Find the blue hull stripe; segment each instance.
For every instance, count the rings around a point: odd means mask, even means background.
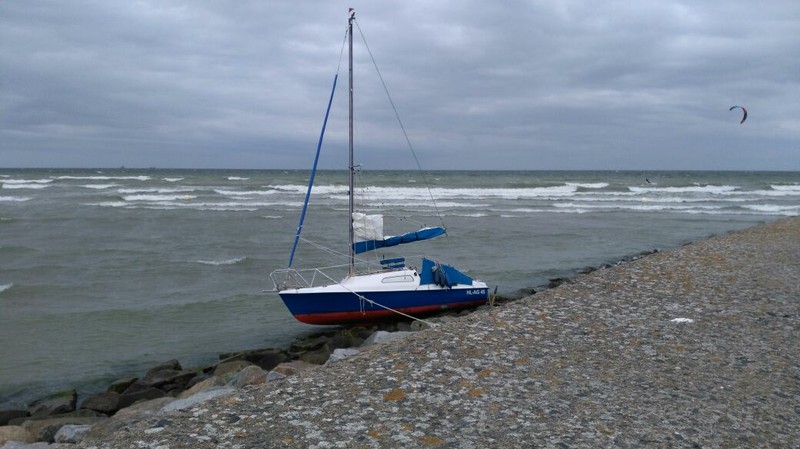
[[[403,292],[364,292],[363,296],[377,303],[395,310],[425,308],[440,306],[451,307],[458,307],[459,302],[471,305],[477,302],[485,302],[488,297],[488,289],[483,288],[475,289],[445,289],[439,290]],[[293,316],[328,314],[337,314],[362,311],[369,312],[386,310],[384,308],[359,299],[355,294],[342,292],[330,293],[306,293],[296,294],[285,292],[279,295]]]

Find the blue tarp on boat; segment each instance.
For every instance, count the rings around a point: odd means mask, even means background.
[[[457,284],[469,285],[473,283],[473,279],[451,266],[447,265],[423,257],[422,268],[420,272],[420,285],[435,284],[440,286],[449,288]]]
[[[357,254],[386,247],[389,247],[412,242],[430,239],[446,234],[445,228],[439,227],[430,227],[396,236],[387,237],[381,240],[372,240],[357,242],[353,243],[354,251]]]

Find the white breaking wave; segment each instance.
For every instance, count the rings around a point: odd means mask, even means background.
[[[224,265],[232,265],[244,261],[247,257],[241,257],[243,258],[238,258],[218,260],[199,260],[194,262],[201,264],[217,266]]]
[[[7,184],[47,184],[51,183],[54,179],[34,179],[30,180],[26,179],[8,179],[1,182]]]
[[[10,283],[11,284],[0,285],[0,293],[1,293],[9,289],[14,285]]]
[[[148,176],[60,176],[55,179],[72,180],[133,180],[146,181],[152,179]]]
[[[154,188],[132,189],[126,188],[124,189],[118,189],[117,192],[121,194],[128,194],[151,193],[166,194],[173,193],[192,192],[195,190],[191,188]]]
[[[22,183],[12,183],[8,181],[3,181],[2,186],[5,189],[46,189],[50,185],[41,183],[30,183],[26,184]]]
[[[171,182],[178,182],[184,179],[185,178],[181,177],[179,178],[163,178],[164,181]]]
[[[712,185],[702,186],[696,185],[698,186],[673,187],[629,187],[629,190],[636,193],[703,193],[712,194],[724,194],[736,191],[738,187],[727,185],[718,186]]]
[[[182,200],[190,200],[196,198],[196,196],[190,195],[141,195],[131,195],[123,196],[124,201],[137,201],[156,202],[160,202]]]
[[[762,190],[747,192],[753,195],[774,197],[796,196],[800,195],[800,186],[772,186],[772,190]],[[799,188],[792,188],[797,187]]]
[[[230,177],[226,178],[231,181],[241,181],[248,180],[251,178],[243,177],[230,176]]]
[[[107,189],[120,186],[117,184],[86,184],[88,185],[83,185],[82,187],[91,189],[95,189],[100,190]]]
[[[28,197],[5,196],[4,196],[0,196],[0,202],[21,202],[30,200],[30,198]]]
[[[782,206],[767,204],[763,204],[761,205],[747,205],[743,206],[743,208],[754,211],[766,213],[770,214],[783,215],[795,215],[800,214],[800,206]]]
[[[800,195],[800,185],[796,184],[792,185],[772,185],[770,186],[773,190],[782,191],[796,192]]]
[[[604,182],[594,183],[584,183],[570,182],[566,182],[566,186],[574,186],[579,188],[596,189],[600,189],[605,188],[609,186],[609,184]]]
[[[245,197],[250,196],[260,196],[273,195],[277,193],[275,190],[261,191],[235,191],[218,189],[214,189],[214,193],[215,192],[221,195],[238,197],[243,196]]]

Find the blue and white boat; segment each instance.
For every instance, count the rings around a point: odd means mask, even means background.
[[[379,214],[369,215],[356,211],[354,196],[354,180],[357,167],[353,155],[353,24],[355,16],[351,9],[347,30],[347,39],[349,50],[349,207],[351,222],[349,233],[349,262],[345,267],[344,278],[338,281],[325,272],[337,267],[298,270],[292,267],[314,181],[320,150],[333,97],[331,93],[304,204],[290,257],[288,268],[274,271],[271,275],[275,288],[292,315],[303,323],[321,325],[342,324],[388,318],[398,314],[414,318],[446,310],[472,308],[487,302],[489,289],[485,283],[474,279],[453,267],[424,256],[415,259],[400,257],[383,260],[376,258],[363,258],[358,254],[375,254],[375,250],[438,237],[446,233],[444,226],[427,227],[395,236],[385,236],[383,232],[383,216]],[[334,92],[338,76],[334,77]]]

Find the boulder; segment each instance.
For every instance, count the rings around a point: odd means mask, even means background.
[[[170,370],[175,371],[179,371],[183,370],[182,366],[177,359],[173,359],[152,367],[146,372],[146,376],[154,373],[160,371]]]
[[[218,377],[212,376],[194,385],[190,388],[184,391],[177,396],[178,399],[184,399],[189,397],[193,395],[212,388],[224,385],[224,384]]]
[[[54,443],[70,443],[75,444],[80,443],[91,428],[91,425],[80,425],[68,424],[60,428],[56,433],[54,437]]]
[[[136,388],[131,392],[127,391],[120,396],[119,401],[119,408],[122,409],[130,406],[139,401],[156,399],[165,396],[166,393],[164,391],[154,387],[147,387],[143,388]],[[129,389],[133,388],[134,384]]]
[[[235,361],[223,362],[216,366],[213,372],[213,375],[222,378],[229,375],[234,374],[234,375],[248,366],[252,365],[251,363],[243,360],[237,360]]]
[[[183,389],[188,383],[197,373],[190,370],[177,370],[166,368],[165,369],[155,370],[152,369],[142,378],[133,383],[126,391],[126,393],[134,386],[159,388],[165,391],[170,391],[179,388]]]
[[[164,397],[140,402],[129,407],[120,409],[114,416],[98,423],[94,424],[84,438],[84,441],[104,441],[107,437],[123,427],[131,426],[138,422],[153,416],[169,403],[175,401],[175,398]]]
[[[212,376],[206,372],[206,369],[210,372],[213,368],[203,368],[203,370],[201,371],[186,384],[186,388],[187,390],[193,387],[197,384],[202,382],[206,380]]]
[[[362,345],[362,347],[369,346],[375,344],[383,344],[402,339],[415,332],[397,332],[375,331],[370,337],[366,339]]]
[[[59,429],[66,425],[92,425],[110,418],[104,417],[67,416],[69,417],[60,417],[35,420],[31,419],[21,425],[34,437],[35,441],[45,441],[53,444],[55,436]]]
[[[293,355],[297,355],[315,350],[328,343],[329,339],[328,335],[317,335],[301,340],[295,342],[290,346],[289,353]]]
[[[274,370],[271,371],[267,373],[267,382],[272,382],[282,380],[286,378],[287,376],[281,373]]]
[[[300,354],[298,358],[302,361],[312,364],[317,365],[322,365],[331,357],[332,349],[327,343],[314,350]]]
[[[21,426],[0,426],[0,445],[5,445],[9,441],[17,441],[25,443],[30,443],[36,441],[33,435],[28,430]]]
[[[274,348],[262,349],[247,351],[231,354],[226,354],[220,355],[221,359],[220,364],[240,360],[246,361],[258,366],[267,371],[270,370],[282,362],[288,361],[290,357],[286,351]]]
[[[135,382],[139,379],[135,377],[126,378],[120,379],[114,382],[108,387],[107,392],[115,392],[121,394],[131,386]]]
[[[218,397],[230,395],[237,390],[232,387],[220,387],[207,390],[184,399],[176,400],[165,405],[160,411],[162,413],[185,409]]]
[[[121,407],[119,406],[121,394],[111,391],[107,391],[105,392],[93,395],[86,398],[81,405],[80,409],[86,409],[96,411],[108,415],[112,415]]]
[[[325,365],[327,365],[347,358],[356,355],[360,353],[360,350],[357,348],[336,348],[332,353],[328,360],[326,361]]]
[[[60,414],[72,412],[76,409],[77,399],[77,392],[75,389],[57,393],[34,403],[30,409],[30,416],[40,418]]]
[[[12,419],[21,418],[26,418],[31,414],[26,410],[2,410],[0,413],[0,426],[7,426]]]
[[[251,365],[246,367],[237,374],[232,386],[240,388],[249,385],[256,385],[265,383],[267,379],[267,372],[255,365]]]
[[[295,375],[318,367],[320,365],[312,364],[299,360],[289,362],[283,363],[274,368],[271,372],[285,377]]]
[[[344,332],[342,333],[338,333],[329,339],[328,346],[333,350],[341,348],[350,348],[359,346],[363,343],[364,339],[356,335],[351,335],[350,333]]]

